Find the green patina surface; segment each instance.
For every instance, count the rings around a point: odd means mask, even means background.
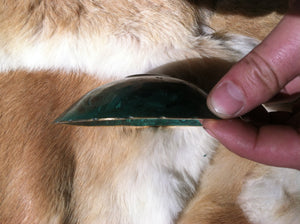
[[[152,118],[154,119],[125,119],[105,120],[96,120],[90,121],[86,120],[80,121],[76,121],[66,122],[66,123],[71,125],[86,126],[202,126],[201,122],[199,120],[195,119],[158,119]]]
[[[63,123],[76,125],[97,126],[112,126],[116,125],[145,126],[202,126],[198,119],[203,118],[217,118],[209,110],[206,105],[206,94],[195,86],[182,80],[161,76],[149,75],[151,76],[137,76],[114,82],[102,86],[89,92],[78,101],[56,120],[57,123]]]

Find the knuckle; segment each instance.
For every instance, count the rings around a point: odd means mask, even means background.
[[[282,87],[281,83],[280,82],[279,75],[269,62],[257,52],[254,49],[245,59],[245,63],[249,65],[250,71],[246,77],[250,85],[256,88],[261,88],[268,92],[269,93],[274,94],[278,92]]]

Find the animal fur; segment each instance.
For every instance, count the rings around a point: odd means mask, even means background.
[[[165,73],[191,81],[208,91],[219,77],[227,71],[231,65],[250,51],[258,42],[251,38],[239,35],[216,32],[208,26],[211,13],[208,6],[198,2],[179,0],[117,0],[22,0],[3,0],[0,4],[0,213],[0,224],[87,224],[98,223],[120,224],[225,223],[288,223],[295,224],[299,221],[300,199],[300,176],[298,171],[264,166],[242,159],[225,150],[201,128],[192,127],[170,128],[155,127],[145,128],[123,127],[74,127],[53,124],[53,120],[75,101],[88,91],[103,84],[130,74],[143,73],[148,71]]]

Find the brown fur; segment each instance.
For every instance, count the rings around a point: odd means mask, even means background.
[[[274,0],[257,1],[235,0],[218,0],[215,6],[215,12],[210,21],[210,26],[217,30],[226,30],[227,32],[238,33],[248,36],[256,38],[260,40],[266,37],[277,24],[287,10],[288,6],[288,1],[284,0],[280,0],[272,1]]]
[[[238,224],[245,224],[249,223],[243,213],[237,202],[237,198],[246,179],[251,175],[254,170],[258,165],[253,162],[241,158],[221,147],[215,156],[210,166],[201,180],[202,182],[198,192],[196,196],[185,210],[179,220],[178,224],[198,224],[196,223],[219,224],[231,223]]]
[[[100,128],[72,127],[53,124],[54,119],[75,100],[88,91],[102,84],[99,80],[85,75],[67,74],[60,72],[29,72],[18,71],[0,75],[1,102],[0,107],[1,114],[0,119],[1,127],[0,140],[1,144],[0,165],[1,180],[0,205],[0,216],[1,224],[22,223],[52,223],[54,216],[61,223],[77,223],[74,219],[73,208],[89,197],[95,197],[95,195],[89,195],[89,189],[101,186],[98,192],[103,191],[110,191],[114,190],[112,178],[116,178],[118,173],[134,160],[136,152],[134,145],[139,143],[134,133],[139,129],[116,127],[117,128],[104,127]],[[65,75],[69,78],[61,79],[61,75]],[[133,138],[121,138],[125,135]],[[107,200],[103,197],[103,206]],[[104,184],[109,179],[108,185]],[[96,179],[100,183],[95,183]],[[85,192],[80,191],[85,188]]]
[[[71,217],[72,210],[70,205],[74,172],[76,165],[74,159],[74,144],[75,132],[72,128],[53,124],[54,118],[73,100],[85,93],[84,82],[89,86],[93,86],[96,80],[70,75],[66,82],[60,79],[60,74],[54,74],[50,72],[34,72],[30,73],[19,71],[0,75],[1,102],[0,107],[1,115],[0,119],[1,127],[0,132],[1,151],[0,158],[1,188],[0,217],[1,223],[20,223],[24,219],[29,223],[36,223],[40,220],[46,220],[53,214],[57,214],[63,223],[68,223],[68,218]],[[15,211],[13,217],[11,211]]]

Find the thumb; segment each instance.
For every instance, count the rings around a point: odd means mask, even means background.
[[[230,70],[212,90],[208,97],[208,107],[218,116],[224,118],[228,118],[240,116],[272,98],[277,93],[300,73],[300,12],[299,1],[295,1],[294,6],[265,40]]]

